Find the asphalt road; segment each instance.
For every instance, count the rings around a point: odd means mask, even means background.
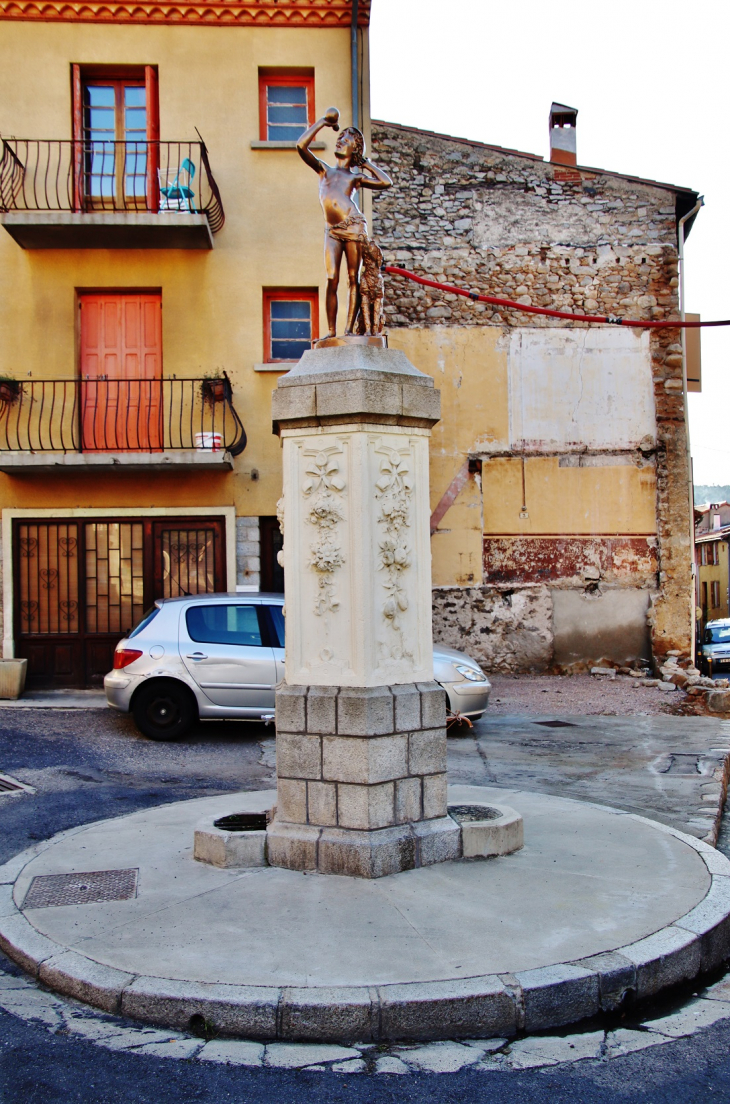
[[[0,1011],[0,1100],[5,1104],[96,1104],[100,1101],[170,1104],[205,1102],[356,1102],[367,1104],[392,1101],[449,1104],[453,1101],[498,1104],[625,1101],[688,1104],[730,1100],[730,1024],[726,1021],[689,1037],[606,1062],[585,1061],[574,1065],[506,1073],[470,1072],[398,1076],[255,1070],[112,1052],[77,1038],[64,1037]],[[0,858],[1,862],[38,840],[75,825],[174,800],[265,786],[273,777],[273,732],[261,726],[228,722],[202,724],[183,744],[154,744],[141,738],[127,718],[103,711],[0,710],[0,770],[36,787],[36,795],[0,797]],[[474,745],[474,772],[480,773],[480,754]],[[475,730],[476,736],[486,736],[484,721]],[[15,972],[14,965],[0,960],[0,968]]]

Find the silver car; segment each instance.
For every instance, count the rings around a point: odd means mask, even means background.
[[[140,622],[115,648],[114,669],[103,679],[108,705],[124,712],[132,712],[136,725],[144,735],[155,740],[174,740],[182,737],[199,718],[267,719],[274,716],[275,686],[284,676],[284,631],[283,594],[229,594],[198,595],[157,601]],[[446,691],[450,711],[475,720],[487,707],[491,684],[476,662],[453,648],[434,647],[434,678]]]

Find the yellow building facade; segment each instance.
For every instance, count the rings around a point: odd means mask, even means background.
[[[110,668],[113,645],[154,598],[200,590],[278,588],[276,504],[282,490],[279,442],[271,433],[270,400],[289,348],[297,360],[302,339],[316,337],[324,302],[321,227],[316,180],[296,154],[294,135],[333,103],[349,125],[353,104],[353,36],[357,44],[356,106],[359,124],[369,138],[367,3],[359,3],[359,27],[352,29],[352,5],[344,0],[263,0],[255,3],[127,5],[92,4],[81,16],[64,5],[0,4],[0,130],[3,140],[0,168],[0,396],[0,500],[3,522],[3,655],[27,655],[30,684],[93,685]],[[319,156],[332,160],[335,134],[329,130]]]

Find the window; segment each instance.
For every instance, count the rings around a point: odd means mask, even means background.
[[[191,639],[197,642],[260,647],[262,643],[256,606],[238,605],[210,605],[192,606],[186,613],[187,629]]]
[[[279,141],[296,142],[304,131],[315,121],[314,100],[314,76],[312,70],[284,71],[261,69],[259,73],[260,137],[262,141]]]
[[[264,358],[267,363],[298,360],[318,337],[318,293],[316,289],[264,289],[263,298],[264,324]]]
[[[713,542],[710,548],[710,552],[711,556],[710,563],[715,566],[719,565],[719,545],[717,542]]]
[[[157,71],[153,66],[127,67],[123,70],[73,65],[73,100],[74,104],[73,135],[76,142],[74,184],[79,205],[117,209],[157,209],[158,184],[157,179],[159,127],[158,120]]]
[[[271,605],[264,608],[268,614],[273,625],[274,646],[285,647],[285,619],[282,605]]]
[[[715,609],[720,606],[720,585],[719,581],[713,581],[711,584],[711,594],[712,608]]]
[[[704,543],[700,545],[700,566],[707,566],[707,545]]]

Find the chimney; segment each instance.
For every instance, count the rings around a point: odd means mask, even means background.
[[[550,131],[550,162],[558,164],[573,166],[577,165],[576,142],[577,109],[553,102],[551,106],[549,123]]]

